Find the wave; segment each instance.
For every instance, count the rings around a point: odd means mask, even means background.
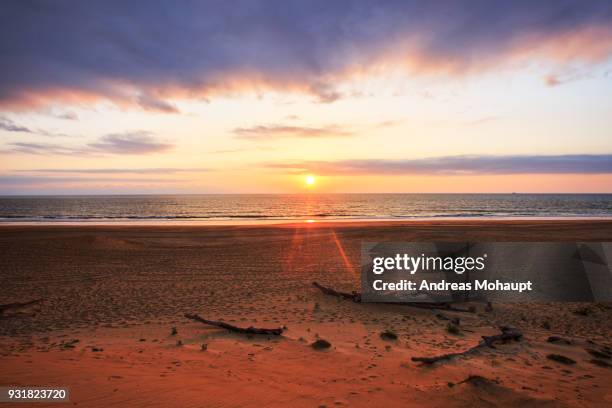
[[[612,217],[612,194],[567,194],[549,195],[527,194],[505,195],[484,194],[478,195],[456,195],[374,194],[370,195],[324,195],[302,196],[271,195],[229,196],[141,196],[19,197],[0,197],[0,222],[79,222],[96,221],[101,222],[162,221],[266,221],[271,220],[396,220],[424,218],[530,217]]]
[[[0,223],[21,222],[111,222],[166,221],[233,221],[247,220],[260,221],[288,221],[323,220],[331,221],[338,220],[404,220],[466,218],[517,218],[552,217],[556,218],[571,217],[579,217],[592,218],[603,217],[607,218],[612,216],[608,213],[586,214],[573,213],[563,214],[537,213],[491,213],[483,214],[461,213],[450,213],[448,214],[391,215],[322,215],[298,216],[271,216],[237,215],[215,216],[85,216],[81,217],[75,216],[22,216],[18,215],[0,216]]]

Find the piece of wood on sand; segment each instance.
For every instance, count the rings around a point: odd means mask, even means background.
[[[224,322],[219,321],[207,320],[196,314],[190,314],[188,313],[183,316],[189,319],[200,322],[204,324],[210,325],[218,327],[223,328],[231,332],[254,335],[281,335],[284,330],[281,328],[257,328],[252,326],[245,328],[238,327]]]
[[[435,362],[447,361],[459,356],[464,356],[469,355],[479,349],[484,347],[495,348],[494,343],[504,343],[511,340],[520,341],[523,335],[521,331],[517,329],[508,327],[500,327],[501,333],[493,336],[482,336],[482,340],[476,345],[462,352],[452,353],[428,357],[412,357],[411,360],[415,362],[419,362],[427,365],[437,363]]]
[[[0,317],[7,317],[11,316],[6,312],[17,312],[20,310],[39,303],[43,301],[42,297],[41,299],[37,299],[25,302],[17,302],[5,304],[0,304]]]
[[[326,295],[338,297],[347,300],[351,300],[357,303],[361,302],[361,294],[354,291],[350,293],[337,291],[331,288],[329,288],[319,284],[318,282],[313,282],[313,285]]]

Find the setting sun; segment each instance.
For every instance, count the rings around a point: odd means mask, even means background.
[[[313,186],[315,184],[316,180],[314,176],[312,175],[307,175],[305,179],[305,183],[309,186]]]

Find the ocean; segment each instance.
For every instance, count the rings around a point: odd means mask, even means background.
[[[46,223],[79,222],[127,223],[132,222],[229,222],[233,223],[302,220],[398,220],[402,219],[484,217],[491,218],[540,217],[612,217],[612,194],[307,194],[297,195],[272,194],[268,195],[160,195],[106,196],[8,196],[0,197],[0,223],[42,222]]]

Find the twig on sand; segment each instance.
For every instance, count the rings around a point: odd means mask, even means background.
[[[418,308],[437,310],[455,311],[456,312],[472,313],[476,311],[472,308],[465,309],[452,306],[447,303],[412,302],[386,302],[390,304],[398,304]],[[350,293],[337,291],[331,288],[323,286],[317,282],[313,282],[313,286],[317,288],[322,292],[327,295],[338,297],[347,300],[351,300],[356,303],[361,303],[362,298],[360,293],[354,291]]]
[[[494,343],[497,342],[505,342],[511,340],[519,341],[522,337],[522,332],[517,329],[506,327],[500,327],[501,333],[493,336],[482,336],[482,340],[476,345],[462,352],[452,353],[429,357],[412,357],[411,360],[415,362],[420,362],[424,364],[433,364],[440,361],[450,360],[456,357],[468,355],[481,348],[486,347],[495,348]]]
[[[337,291],[331,288],[329,288],[319,284],[318,282],[313,282],[313,286],[314,286],[323,292],[324,294],[337,297],[348,300],[352,300],[353,302],[360,303],[361,301],[361,294],[354,291],[350,293],[342,292]]]
[[[264,335],[281,335],[284,329],[280,328],[268,329],[266,328],[257,328],[252,326],[245,328],[238,327],[224,322],[218,321],[208,320],[203,318],[196,314],[187,314],[183,315],[189,319],[197,321],[205,324],[223,328],[229,331],[243,334]]]
[[[498,384],[498,380],[492,380],[482,376],[478,375],[469,375],[467,378],[457,383],[458,384],[462,384],[466,383],[478,386],[489,384]]]
[[[471,307],[466,309],[462,308],[455,307],[447,303],[439,303],[417,302],[407,302],[405,303],[397,303],[400,304],[405,304],[412,307],[418,308],[438,310],[442,310],[458,312],[467,313],[475,313],[475,309]]]
[[[500,327],[501,333],[496,335],[490,336],[482,336],[483,341],[482,342],[487,346],[491,348],[495,348],[494,343],[497,342],[505,342],[511,340],[519,341],[522,339],[523,335],[521,331],[517,329],[503,326],[504,327]]]
[[[44,300],[41,298],[25,302],[18,302],[5,304],[1,304],[0,307],[0,316],[5,316],[5,312],[13,310],[15,311],[29,306],[35,304],[42,302]]]

